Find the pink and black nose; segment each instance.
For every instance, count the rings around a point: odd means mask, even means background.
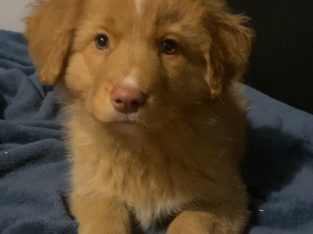
[[[138,112],[139,109],[145,105],[146,99],[146,95],[139,90],[138,89],[121,84],[117,84],[113,89],[110,94],[111,102],[115,110],[122,113],[127,114],[134,113]]]

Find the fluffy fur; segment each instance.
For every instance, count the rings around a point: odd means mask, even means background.
[[[68,143],[72,165],[72,175],[71,209],[79,224],[79,234],[131,234],[131,216],[135,217],[143,229],[175,216],[168,229],[168,234],[242,233],[249,216],[246,191],[240,175],[240,163],[245,144],[246,108],[245,101],[233,82],[241,77],[245,69],[250,49],[251,31],[245,26],[246,18],[240,15],[233,15],[222,0],[38,0],[27,20],[26,36],[29,42],[30,53],[38,69],[42,82],[49,85],[58,84],[66,94],[65,105],[71,116],[66,125],[68,132]],[[110,101],[110,91],[121,82],[130,83],[148,96],[147,102],[137,113],[121,114],[114,110]],[[178,42],[177,54],[165,55],[160,49],[161,41],[168,38]],[[108,48],[100,51],[95,45],[95,37],[100,34],[107,34],[111,43]]]

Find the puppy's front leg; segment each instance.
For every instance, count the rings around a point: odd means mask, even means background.
[[[236,209],[238,210],[231,210],[231,207],[227,207],[226,209],[218,209],[198,210],[188,210],[184,211],[177,216],[170,225],[167,234],[225,234],[242,234],[248,219],[248,211],[244,209],[233,208]]]
[[[71,197],[71,210],[79,224],[79,234],[131,234],[131,223],[129,213],[126,207],[122,203],[117,200],[113,198],[104,198],[98,195],[79,195],[73,194]]]

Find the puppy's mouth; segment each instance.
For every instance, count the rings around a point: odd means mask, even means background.
[[[114,116],[114,117],[107,121],[107,124],[111,126],[120,127],[137,127],[145,129],[147,128],[145,123],[141,118],[139,114],[118,114]]]

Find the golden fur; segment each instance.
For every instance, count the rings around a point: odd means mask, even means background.
[[[246,17],[232,14],[222,0],[47,0],[38,0],[27,20],[26,36],[29,42],[30,53],[38,69],[42,82],[49,85],[58,84],[66,95],[65,106],[71,116],[66,126],[68,130],[68,142],[72,164],[72,176],[71,209],[79,224],[79,234],[122,234],[131,233],[131,213],[144,229],[171,216],[176,216],[169,226],[168,234],[242,233],[248,219],[246,190],[240,175],[240,163],[245,144],[245,102],[234,82],[241,77],[244,72],[250,50],[251,31],[244,26]],[[141,91],[148,95],[147,104],[136,113],[127,115],[118,113],[113,108],[109,98],[111,89],[130,76]],[[159,49],[160,41],[167,38],[177,41],[179,46],[176,54],[170,55],[163,54]],[[101,52],[95,45],[95,37],[100,34],[107,34],[110,40],[110,47]]]

